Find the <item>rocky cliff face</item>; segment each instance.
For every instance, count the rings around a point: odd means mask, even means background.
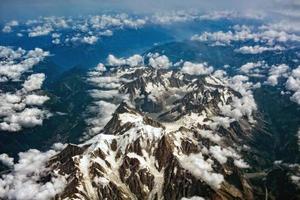
[[[66,177],[67,184],[63,192],[56,195],[55,199],[154,199],[179,199],[186,197],[197,196],[209,199],[254,199],[253,189],[244,175],[245,171],[252,167],[246,162],[247,150],[251,144],[252,136],[259,131],[258,125],[259,121],[255,116],[255,109],[250,112],[243,111],[243,100],[247,97],[231,87],[227,82],[210,75],[200,76],[187,75],[179,71],[159,70],[148,67],[125,68],[120,67],[98,76],[118,77],[117,81],[120,87],[118,93],[124,97],[109,121],[96,136],[82,144],[78,145],[69,144],[65,149],[48,161],[49,172],[44,178],[51,178],[54,171],[61,176]],[[119,102],[113,99],[110,101]]]

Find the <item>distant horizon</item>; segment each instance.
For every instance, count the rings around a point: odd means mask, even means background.
[[[250,11],[278,14],[285,10],[289,10],[289,13],[285,12],[284,15],[288,14],[290,18],[296,17],[300,17],[297,13],[300,8],[300,3],[295,0],[290,0],[286,1],[280,0],[273,0],[261,1],[257,0],[249,2],[243,2],[236,0],[229,0],[225,1],[219,0],[214,0],[207,2],[200,0],[189,0],[184,2],[177,0],[152,1],[148,0],[144,0],[140,1],[136,0],[126,0],[122,1],[112,0],[89,0],[85,1],[77,0],[65,0],[61,1],[57,0],[46,1],[34,0],[2,0],[0,7],[0,21],[5,21],[15,19],[26,19],[35,18],[41,16],[73,16],[94,14],[110,12],[126,12],[134,14],[151,14],[157,12],[168,12],[174,10],[188,10],[192,9],[203,12],[221,11],[224,10],[235,11],[239,12]]]

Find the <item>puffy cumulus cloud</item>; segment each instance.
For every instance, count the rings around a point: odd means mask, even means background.
[[[216,70],[215,72],[214,70],[213,76],[219,78],[220,79],[225,78],[223,77],[227,75],[226,71],[222,70]]]
[[[231,149],[222,148],[219,146],[211,146],[209,150],[209,151],[217,161],[221,164],[225,164],[227,162],[227,158],[230,157],[235,158],[240,157]]]
[[[98,41],[98,37],[94,36],[86,36],[82,38],[82,43],[90,44],[94,44]]]
[[[43,50],[39,48],[36,48],[27,52],[19,47],[17,50],[13,50],[12,48],[8,47],[1,46],[0,49],[0,81],[3,82],[10,80],[14,81],[18,81],[22,74],[27,71],[40,62],[43,61],[46,56],[49,56],[49,52]]]
[[[51,17],[44,17],[40,18],[37,20],[30,20],[26,22],[26,24],[29,28],[27,30],[29,38],[30,37],[35,37],[48,35],[54,31],[58,31],[62,29],[70,28],[69,26],[70,20],[63,17],[57,17],[53,16]]]
[[[97,43],[99,39],[99,37],[94,35],[80,36],[82,35],[78,34],[70,38],[66,38],[65,41],[65,43],[70,43],[71,41],[71,43],[76,45],[77,44],[85,44],[92,45]],[[54,39],[56,40],[59,38]],[[60,43],[60,40],[59,41]]]
[[[246,116],[251,123],[254,123],[255,121],[253,118],[253,113],[257,110],[257,106],[254,99],[252,92],[252,88],[253,89],[260,87],[260,84],[254,84],[251,82],[249,82],[249,78],[246,76],[240,75],[236,75],[236,76],[225,79],[227,83],[226,84],[234,90],[240,93],[241,97],[240,98],[236,97],[236,96],[232,98],[232,102],[228,105],[228,104],[223,105],[222,103],[218,105],[222,113],[226,116],[238,121],[242,118]]]
[[[19,59],[27,52],[21,48],[19,48],[16,50],[14,50],[11,48],[3,46],[0,46],[0,53],[1,63],[5,64],[4,63],[6,62],[13,61],[16,59]]]
[[[212,66],[208,66],[208,64],[206,62],[202,63],[196,63],[188,62],[184,62],[183,67],[181,69],[182,72],[187,74],[194,75],[200,75],[211,74],[213,71],[214,70]]]
[[[165,55],[161,55],[158,53],[153,53],[155,54],[150,53],[146,56],[149,57],[149,61],[148,61],[150,66],[154,68],[161,69],[166,69],[172,66],[172,62],[170,62],[169,58]]]
[[[3,153],[4,154],[0,154],[0,162],[9,167],[12,167],[14,164],[14,159],[8,156],[7,154]]]
[[[269,70],[269,75],[265,83],[272,86],[276,86],[278,83],[278,79],[281,77],[287,77],[289,69],[289,66],[285,65],[287,64],[282,64],[280,65],[273,65]]]
[[[104,64],[100,63],[95,67],[93,67],[95,68],[87,73],[88,75],[88,81],[92,83],[92,84],[96,84],[92,81],[90,80],[95,80],[95,78],[101,76],[106,70],[107,72],[107,70]]]
[[[130,17],[126,14],[125,13],[121,14],[113,15],[109,15],[103,14],[105,15],[100,15],[92,16],[89,20],[89,22],[92,28],[99,30],[99,29],[116,28],[114,27],[123,28],[137,28],[142,26],[146,24],[146,23],[145,19],[136,19],[132,17]]]
[[[52,43],[55,44],[60,44],[61,42],[59,38],[56,38],[52,40]]]
[[[35,149],[31,149],[28,151],[19,153],[19,161],[15,164],[11,165],[11,172],[7,174],[2,175],[0,179],[0,198],[6,199],[27,200],[37,199],[42,200],[47,200],[52,198],[58,193],[62,192],[66,184],[66,179],[62,176],[57,174],[57,172],[52,172],[52,178],[44,183],[40,181],[41,178],[47,171],[46,163],[50,157],[54,156],[57,152],[53,150],[50,150],[46,152],[41,152]]]
[[[28,36],[30,37],[34,37],[48,35],[51,31],[52,33],[53,29],[52,27],[48,25],[43,25],[45,26],[37,26],[29,30]]]
[[[214,45],[229,45],[233,42],[241,42],[252,41],[256,42],[265,43],[272,47],[268,47],[274,50],[280,48],[272,45],[276,43],[299,42],[300,40],[300,36],[296,34],[292,33],[288,33],[284,31],[275,30],[271,29],[267,30],[259,29],[259,27],[257,32],[253,27],[236,25],[233,29],[226,32],[221,31],[211,32],[205,32],[201,34],[197,34],[191,37],[191,40],[195,41],[204,42],[210,42]],[[252,52],[266,50],[258,47],[242,47],[242,51]]]
[[[225,164],[227,161],[228,157],[233,158],[234,160],[234,165],[238,167],[239,168],[248,168],[250,167],[233,149],[229,148],[222,148],[219,146],[211,146],[209,149],[209,151],[217,161],[221,164]]]
[[[132,67],[139,66],[139,65],[143,65],[144,60],[142,56],[137,54],[134,55],[127,58],[118,58],[113,55],[110,54],[107,58],[107,61],[108,65],[115,66],[128,65]]]
[[[87,44],[92,45],[97,43],[101,37],[105,37],[112,36],[114,30],[126,28],[139,28],[146,24],[146,19],[133,16],[130,16],[126,14],[115,14],[115,15],[104,14],[102,15],[90,15],[84,18],[82,17],[41,17],[36,20],[28,20],[25,24],[27,27],[27,32],[29,37],[34,37],[50,35],[51,34],[53,44],[68,45],[76,44],[74,45]],[[65,34],[57,35],[57,32],[65,31],[65,30],[69,31]]]
[[[262,66],[262,63],[260,62],[252,63],[254,62],[250,62],[248,63],[247,63],[243,65],[240,67],[240,71],[247,74],[249,73],[254,69]]]
[[[30,74],[22,85],[22,79],[26,78],[21,76],[24,72],[28,71],[32,66],[42,60],[49,53],[37,48],[26,53],[26,50],[20,49],[14,50],[3,46],[0,50],[1,63],[4,67],[0,69],[1,80],[6,81],[10,80],[15,81],[19,80],[18,85],[23,86],[21,89],[7,92],[3,89],[0,93],[0,130],[3,131],[16,132],[28,127],[32,127],[43,124],[43,120],[51,116],[49,112],[41,108],[37,108],[34,106],[41,106],[50,98],[44,95],[39,95],[35,94],[35,90],[40,90],[45,78],[45,74]]]
[[[265,76],[265,72],[267,71],[269,67],[265,61],[260,61],[256,62],[249,62],[241,66],[239,70],[242,73],[252,77],[263,77]]]
[[[24,101],[26,105],[42,105],[51,98],[47,97],[49,96],[38,95],[34,94],[31,94],[26,96]]]
[[[220,188],[221,184],[224,180],[224,178],[222,174],[214,173],[212,166],[213,165],[213,161],[209,159],[205,160],[202,154],[198,153],[199,154],[182,155],[178,156],[178,158],[182,167],[187,170],[193,175],[197,178],[202,180],[207,183],[211,187],[216,189]]]
[[[234,161],[234,165],[238,167],[239,168],[249,168],[250,167],[246,162],[241,159],[237,159],[235,160]]]
[[[244,18],[251,19],[263,19],[265,16],[263,12],[255,11],[249,11],[240,12],[225,10],[221,11],[217,11],[201,12],[193,10],[173,10],[175,11],[156,12],[152,17],[151,15],[150,21],[155,24],[163,24],[181,23],[191,21],[211,20],[232,19],[241,18],[246,19]]]
[[[273,47],[265,47],[257,45],[253,46],[244,46],[240,48],[235,50],[236,52],[244,54],[258,54],[262,53],[266,51],[280,51],[285,50],[285,48],[278,45],[277,45]]]
[[[24,127],[28,128],[33,127],[38,125],[42,125],[44,119],[49,117],[49,113],[46,111],[36,108],[26,108],[20,112],[13,113],[3,118],[3,122],[0,123],[0,130],[8,131],[12,132],[19,131]]]
[[[60,40],[61,34],[57,33],[54,33],[51,35],[52,39],[52,43],[55,44],[60,44],[61,42],[61,38]]]
[[[2,32],[6,33],[10,33],[12,31],[12,27],[15,27],[19,25],[19,22],[17,20],[13,20],[11,21],[6,23],[3,28],[2,31]]]
[[[13,93],[0,93],[0,130],[7,131],[20,131],[24,127],[32,127],[37,125],[41,125],[44,119],[49,117],[50,115],[48,111],[39,108],[35,108],[32,106],[40,106],[49,99],[49,97],[40,95],[24,93],[24,88]],[[25,108],[28,104],[31,108]]]
[[[256,36],[252,34],[250,27],[244,26],[238,26],[233,30],[231,30],[227,32],[220,31],[214,32],[205,32],[200,35],[197,35],[197,34],[191,37],[191,40],[196,41],[204,42],[207,41],[211,41],[215,43],[217,45],[229,45],[231,42],[236,41],[244,41],[254,39],[256,39]]]
[[[286,89],[294,92],[294,93],[290,98],[290,99],[298,104],[300,104],[300,67],[299,65],[296,69],[292,70],[292,72],[288,78],[285,85]]]
[[[95,68],[96,71],[105,72],[107,70],[105,66],[103,65],[105,64],[99,63]]]
[[[239,98],[235,97],[230,105],[225,105],[220,107],[222,113],[226,115],[227,116],[234,118],[232,119],[238,120],[242,118],[243,116],[247,116],[250,122],[254,122],[254,120],[252,116],[253,112],[257,110],[257,107],[252,94],[248,94],[250,95],[246,95],[241,98]]]
[[[290,99],[298,104],[300,104],[300,91],[298,91],[294,93],[290,98]]]
[[[28,92],[36,90],[41,89],[43,83],[45,79],[45,74],[41,73],[37,73],[39,74],[33,74],[28,77],[23,84],[23,88]]]

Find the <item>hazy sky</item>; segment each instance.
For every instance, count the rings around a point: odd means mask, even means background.
[[[108,11],[124,11],[138,13],[147,13],[151,12],[184,9],[196,9],[201,11],[222,10],[234,10],[238,11],[249,10],[254,10],[275,11],[285,9],[297,9],[299,12],[300,0],[0,0],[0,19],[4,20],[14,18],[18,19],[23,18],[31,18],[42,15],[44,16],[55,15],[78,15],[93,14]]]

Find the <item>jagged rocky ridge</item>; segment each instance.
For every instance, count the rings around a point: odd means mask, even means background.
[[[205,75],[197,76],[185,74],[177,70],[156,69],[149,67],[132,67],[124,66],[111,69],[107,72],[93,72],[94,82],[107,92],[107,87],[101,83],[106,82],[118,89],[118,95],[110,96],[109,101],[119,105],[108,122],[98,134],[91,139],[79,145],[70,144],[58,154],[50,159],[47,164],[49,171],[41,180],[46,180],[55,175],[66,177],[66,186],[62,193],[56,195],[55,199],[180,199],[184,197],[200,196],[209,199],[254,199],[255,195],[251,186],[244,173],[247,168],[251,168],[244,158],[254,135],[259,133],[260,122],[255,116],[255,109],[244,111],[239,105],[243,105],[244,100],[250,101],[252,97],[247,92],[243,94],[231,87],[229,83],[211,75]],[[109,81],[103,77],[108,77]],[[232,113],[242,113],[233,115]]]

